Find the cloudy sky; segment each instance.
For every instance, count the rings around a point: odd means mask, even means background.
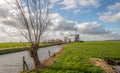
[[[52,39],[52,38],[56,39],[58,38],[63,39],[64,35],[70,38],[73,38],[69,36],[74,34],[74,29],[77,28],[77,33],[81,35],[80,36],[81,40],[88,41],[106,40],[120,40],[120,0],[51,0],[51,26],[49,26],[49,30],[46,32],[45,33],[43,37],[46,37],[46,39]],[[4,19],[1,15],[0,17],[0,42],[7,41],[22,41],[25,39],[19,34],[18,33],[16,29],[15,29],[11,26],[5,25],[3,22]],[[9,7],[7,3],[3,0],[0,0],[0,14],[4,14],[6,15],[10,13],[13,13],[14,16],[15,12],[15,11],[10,8]],[[14,2],[13,0],[9,0],[13,5],[14,7]]]

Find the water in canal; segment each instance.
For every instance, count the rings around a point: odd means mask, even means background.
[[[33,65],[33,60],[30,58],[29,53],[28,51],[21,51],[23,52],[9,53],[11,54],[0,55],[0,73],[20,73],[18,72],[22,71],[22,60],[23,56],[24,56],[29,67],[32,67]],[[52,56],[55,52],[58,52],[61,48],[63,45],[57,45],[55,46],[40,48],[38,51],[38,55],[41,61],[42,60],[43,60],[49,57],[48,51],[50,50]]]
[[[113,66],[118,73],[120,73],[120,66]]]

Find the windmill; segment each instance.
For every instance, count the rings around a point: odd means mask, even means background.
[[[76,42],[80,41],[79,34],[77,34],[77,28],[75,28],[75,32],[74,35],[70,35],[70,36],[74,36],[74,42]]]

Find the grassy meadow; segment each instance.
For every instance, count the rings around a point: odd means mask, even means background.
[[[29,43],[25,42],[23,43],[19,43],[15,42],[17,43],[0,43],[0,55],[10,53],[21,51],[27,50],[29,47]],[[57,44],[44,43],[40,43],[40,47],[45,47],[55,45]]]
[[[0,49],[10,48],[23,47],[29,47],[29,43],[25,42],[20,43],[14,42],[16,43],[0,43]],[[40,46],[52,45],[49,43],[50,44],[47,43],[40,43]]]
[[[0,49],[12,48],[19,47],[28,47],[30,45],[27,43],[0,43]]]
[[[120,61],[120,42],[117,42],[112,41],[108,42],[92,42],[76,43],[71,43],[63,47],[62,53],[56,58],[56,62],[51,66],[49,67],[45,67],[45,68],[40,70],[37,72],[30,72],[33,73],[105,73],[105,71],[101,68],[96,66],[92,63],[90,62],[90,58],[99,58],[104,59],[108,58],[113,59]]]

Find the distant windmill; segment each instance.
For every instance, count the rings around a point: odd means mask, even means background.
[[[70,36],[74,36],[74,42],[76,42],[80,41],[79,34],[77,34],[77,28],[75,28],[75,32],[74,35],[70,35]]]

